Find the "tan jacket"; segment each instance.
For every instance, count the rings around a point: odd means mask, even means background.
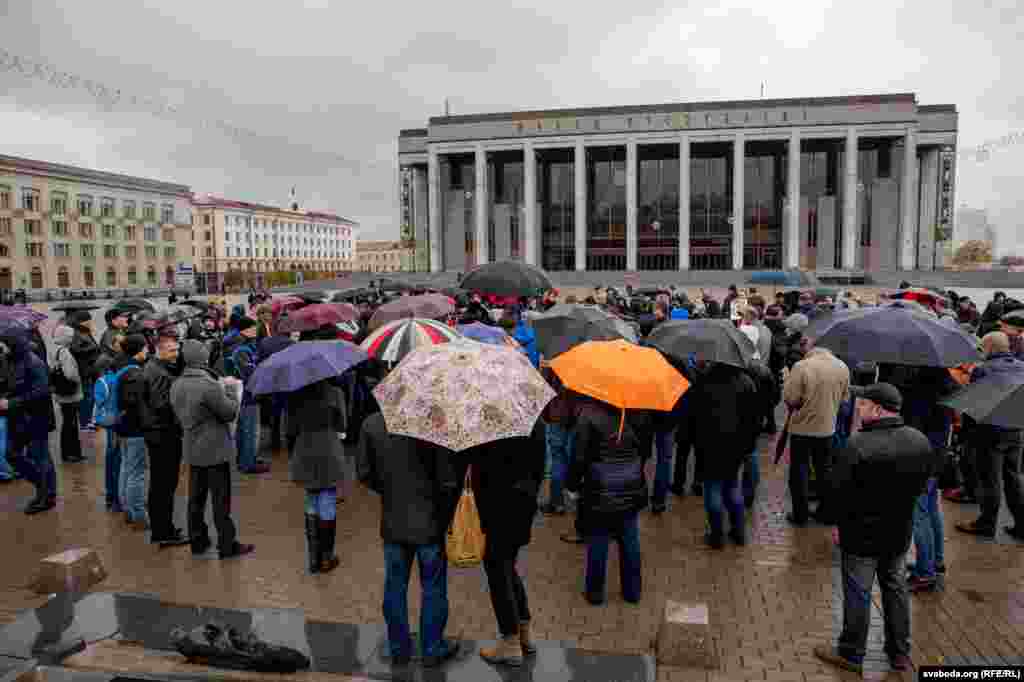
[[[783,390],[783,398],[791,410],[788,433],[795,435],[826,437],[834,435],[838,410],[841,402],[849,399],[850,373],[848,367],[825,348],[813,348],[801,362],[794,365],[785,382]]]

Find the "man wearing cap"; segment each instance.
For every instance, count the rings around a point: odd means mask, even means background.
[[[244,391],[236,429],[236,443],[238,455],[238,467],[241,472],[249,474],[263,474],[270,472],[270,467],[266,464],[258,461],[258,455],[260,439],[260,406],[253,394],[246,387]],[[241,317],[237,324],[242,341],[233,349],[233,363],[238,373],[238,378],[247,386],[258,363],[258,350],[256,344],[258,332],[258,323],[250,317]]]
[[[142,367],[148,356],[147,340],[140,334],[130,334],[122,341],[122,357],[114,364],[115,371],[128,368],[117,382],[118,404],[122,414],[114,429],[117,434],[121,455],[121,469],[119,478],[120,494],[128,525],[136,530],[144,530],[148,527],[145,508],[146,450],[144,435],[145,393],[145,380]]]
[[[910,619],[908,586],[904,576],[906,554],[911,539],[913,510],[934,465],[931,445],[925,435],[904,424],[901,415],[902,397],[898,389],[887,383],[876,383],[864,388],[854,387],[850,391],[856,398],[856,409],[862,427],[839,453],[830,477],[833,508],[838,524],[843,578],[843,628],[836,646],[820,645],[813,650],[819,659],[850,671],[861,672],[866,652],[872,605],[871,595],[876,576],[881,590],[885,638],[884,649],[894,670],[907,670],[910,666]]]

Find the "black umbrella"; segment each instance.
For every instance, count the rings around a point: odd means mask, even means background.
[[[322,292],[304,292],[302,293],[291,294],[291,295],[304,301],[309,304],[323,303],[326,298],[326,293]]]
[[[989,374],[959,390],[948,398],[938,403],[963,413],[980,423],[1008,429],[1024,429],[1024,371],[1012,371],[1010,372]]]
[[[838,356],[853,362],[869,362],[935,367],[954,367],[967,363],[976,363],[981,359],[974,341],[959,328],[941,323],[933,316],[902,307],[884,306],[840,311],[815,319],[802,333],[819,346],[830,349]]]
[[[379,288],[383,291],[401,292],[413,290],[415,287],[407,283],[395,280],[385,279],[381,279],[378,284]]]
[[[332,302],[345,302],[356,301],[362,299],[376,298],[376,293],[373,289],[365,288],[355,288],[336,292],[331,299]]]
[[[440,290],[440,292],[454,299],[459,307],[465,307],[469,304],[470,292],[458,287],[447,287]]]
[[[1018,309],[1001,316],[1000,321],[1004,322],[1015,327],[1024,327],[1024,309]]]
[[[752,342],[729,321],[716,319],[666,321],[656,327],[647,338],[647,344],[685,364],[692,356],[698,361],[717,362],[743,368],[748,366],[756,350]]]
[[[503,297],[524,296],[535,296],[554,287],[545,272],[535,267],[515,261],[501,261],[480,266],[465,275],[459,286],[468,291]]]
[[[52,310],[60,312],[89,311],[97,310],[102,306],[76,303],[68,303],[52,307]]]
[[[181,302],[180,305],[193,307],[201,310],[205,312],[209,310],[215,306],[207,301],[201,300],[194,300],[190,299]]]
[[[120,310],[130,314],[137,314],[145,311],[156,312],[156,307],[152,303],[144,299],[138,298],[126,298],[115,302],[112,308]]]
[[[613,318],[596,307],[575,305],[561,305],[554,308],[546,314],[538,316],[532,320],[532,326],[535,333],[537,349],[545,358],[549,360],[587,341],[625,339],[635,343],[637,339],[634,332],[624,321]]]

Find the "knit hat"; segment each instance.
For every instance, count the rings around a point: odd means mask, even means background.
[[[126,336],[122,344],[122,352],[129,357],[133,357],[138,354],[148,346],[144,336],[140,334],[131,334]]]

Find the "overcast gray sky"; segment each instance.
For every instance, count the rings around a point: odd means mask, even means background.
[[[441,114],[448,95],[453,113],[758,97],[762,79],[771,98],[916,91],[920,103],[955,103],[960,111],[960,146],[965,147],[1024,128],[1024,97],[1018,73],[1024,50],[1024,15],[1018,1],[908,0],[902,3],[845,0],[828,9],[807,2],[739,0],[693,2],[683,9],[644,0],[629,3],[551,2],[529,9],[496,2],[351,2],[312,0],[267,3],[214,0],[57,2],[53,0],[0,0],[0,46],[137,96],[162,98],[184,112],[179,119],[153,116],[126,101],[103,108],[83,89],[61,89],[16,74],[0,72],[0,152],[184,182],[195,190],[251,201],[284,201],[293,184],[306,207],[331,210],[362,222],[364,237],[398,237],[396,139],[399,128],[424,126],[428,117]],[[1000,225],[1002,245],[1024,244],[1015,220],[1021,206],[1023,145],[996,151],[987,163],[960,162],[957,201],[989,209]],[[221,119],[264,136],[240,142],[189,121]]]

